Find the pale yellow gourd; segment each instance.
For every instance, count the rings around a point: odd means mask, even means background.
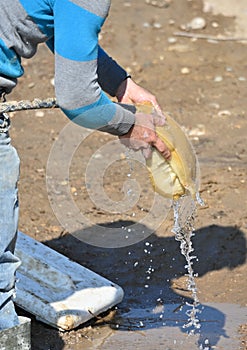
[[[156,127],[156,131],[161,140],[167,145],[171,153],[171,160],[166,160],[154,147],[151,157],[145,162],[150,173],[150,179],[155,191],[165,197],[171,198],[175,200],[179,199],[181,196],[189,194],[191,195],[193,199],[196,199],[196,194],[198,190],[198,185],[199,169],[196,156],[193,148],[185,133],[176,121],[168,115],[166,115],[166,125],[160,127]],[[149,102],[136,106],[138,112],[150,114],[153,112],[153,107]]]

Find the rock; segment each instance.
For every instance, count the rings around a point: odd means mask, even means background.
[[[44,117],[45,113],[42,111],[39,111],[35,112],[35,116],[37,117],[41,117],[39,118]]]
[[[214,82],[219,82],[223,81],[223,77],[221,76],[217,76],[214,78]]]
[[[194,18],[190,21],[190,22],[185,25],[185,26],[187,30],[191,29],[193,30],[204,29],[206,26],[206,22],[204,18],[200,17],[196,17]]]
[[[32,81],[29,85],[28,83],[28,88],[33,88],[35,85],[34,81],[33,83]]]
[[[177,42],[177,38],[173,37],[170,37],[167,39],[168,43],[172,44]]]
[[[181,74],[184,74],[185,75],[190,73],[190,69],[187,67],[183,67],[181,70]]]
[[[222,110],[218,112],[218,116],[221,117],[227,116],[231,116],[231,112],[228,110]]]
[[[206,131],[205,126],[204,124],[199,124],[194,128],[190,129],[188,132],[188,134],[190,137],[201,136],[205,135]]]
[[[161,24],[162,23],[157,22],[153,23],[153,28],[159,29],[163,27],[162,26]]]
[[[219,24],[218,23],[214,21],[215,22],[211,22],[213,23],[211,24],[213,28],[218,28],[219,26]]]

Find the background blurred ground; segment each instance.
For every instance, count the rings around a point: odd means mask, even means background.
[[[192,142],[199,159],[201,168],[201,194],[207,204],[206,208],[198,210],[194,243],[199,262],[195,267],[199,275],[197,282],[201,302],[237,303],[246,306],[246,241],[247,227],[246,170],[247,166],[246,143],[247,78],[246,67],[247,41],[237,41],[236,37],[247,37],[246,21],[247,11],[246,1],[209,1],[204,3],[200,0],[180,1],[176,0],[132,1],[113,0],[110,15],[101,34],[101,43],[105,50],[130,72],[135,80],[157,96],[164,111],[168,112],[184,127]],[[189,296],[186,291],[183,264],[178,247],[171,232],[172,216],[168,215],[167,220],[147,240],[153,244],[151,253],[155,269],[149,289],[144,288],[147,268],[149,261],[144,251],[144,241],[129,247],[112,250],[94,247],[78,241],[61,227],[49,204],[45,181],[47,161],[52,144],[68,121],[58,109],[41,112],[16,112],[12,119],[12,138],[21,158],[20,199],[20,230],[59,251],[122,286],[125,291],[125,298],[119,309],[145,305],[155,305],[158,291],[162,290],[162,297],[167,302],[179,302],[183,296]],[[75,153],[71,166],[71,190],[79,207],[94,223],[133,222],[133,213],[139,218],[143,213],[142,208],[149,209],[153,197],[145,169],[135,166],[131,177],[137,178],[141,188],[140,203],[127,213],[120,216],[100,210],[88,198],[83,175],[89,158],[98,148],[114,137],[95,133]],[[22,62],[26,72],[9,100],[43,98],[54,96],[52,81],[53,77],[53,58],[45,46],[41,46],[34,60]],[[93,340],[100,333],[106,331],[107,327],[89,326],[64,334],[33,320],[32,341],[34,350],[61,349],[80,349],[88,334]],[[108,195],[115,200],[122,200],[121,189],[129,170],[126,165],[114,166],[108,171],[105,185]],[[189,33],[208,35],[211,40],[181,37],[174,33],[185,29]],[[197,16],[204,18],[206,25],[200,29],[189,29],[188,23]],[[241,333],[244,338],[242,348],[246,349],[246,327],[242,326]],[[211,39],[219,35],[232,39],[227,41]],[[132,266],[137,259],[140,263],[137,269]]]

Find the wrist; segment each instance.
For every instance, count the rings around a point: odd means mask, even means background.
[[[126,92],[129,79],[131,79],[131,75],[128,74],[125,78],[120,84],[116,92],[116,95],[115,96],[117,97],[118,101],[124,96]]]

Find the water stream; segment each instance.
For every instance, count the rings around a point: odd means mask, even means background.
[[[174,221],[174,225],[172,231],[175,235],[175,239],[180,242],[180,246],[181,254],[185,257],[186,261],[185,268],[187,272],[187,288],[191,293],[192,303],[185,303],[190,308],[185,312],[188,317],[187,321],[182,327],[190,329],[188,333],[189,335],[193,335],[198,330],[202,327],[199,318],[199,314],[202,312],[199,308],[200,303],[197,292],[197,288],[195,279],[198,275],[194,272],[193,265],[193,261],[198,258],[194,253],[193,255],[194,250],[192,242],[192,238],[194,235],[194,224],[197,206],[197,204],[204,205],[203,201],[200,197],[198,192],[197,197],[197,201],[193,200],[191,196],[180,197],[182,198],[173,202]],[[209,340],[206,338],[204,344],[200,344],[199,350],[210,350]]]

